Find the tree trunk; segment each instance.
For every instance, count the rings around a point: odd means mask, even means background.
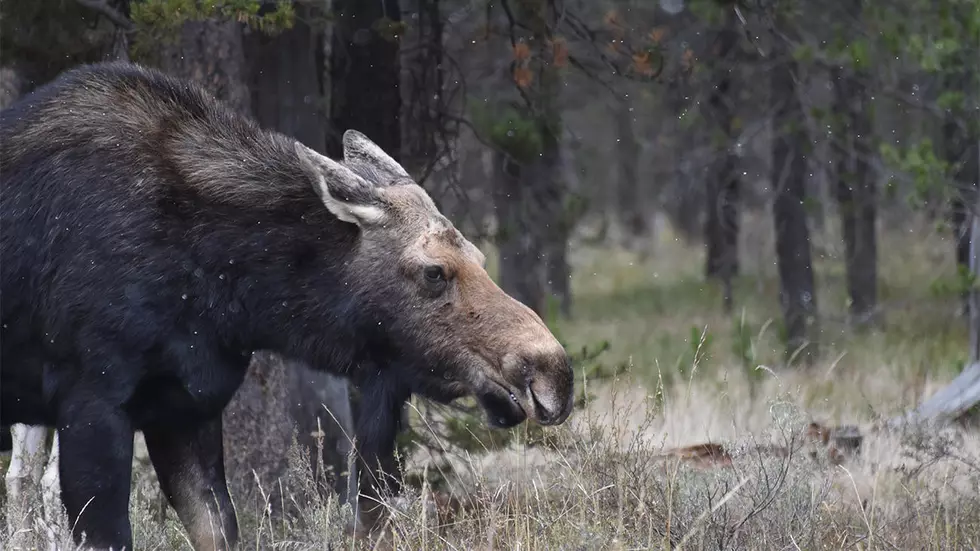
[[[541,264],[540,242],[535,235],[535,228],[532,190],[523,185],[528,178],[523,174],[527,169],[503,153],[495,152],[493,167],[493,193],[497,219],[496,241],[499,259],[499,283],[502,289],[519,301],[541,314],[545,311],[545,277]]]
[[[533,49],[531,58],[537,70],[525,90],[525,113],[532,117],[540,140],[541,150],[511,173],[502,173],[497,192],[501,278],[502,287],[544,317],[547,313],[549,298],[557,302],[561,315],[571,315],[570,268],[568,261],[568,239],[573,222],[565,206],[566,190],[561,174],[561,151],[562,123],[558,103],[561,76],[554,62],[554,51],[549,29],[557,16],[549,2],[539,1],[516,4],[518,19],[531,31],[530,42]],[[507,201],[518,204],[504,205]]]
[[[701,184],[697,177],[692,177],[689,158],[690,154],[698,145],[698,140],[694,133],[672,118],[669,122],[673,145],[671,149],[673,161],[671,171],[672,182],[669,186],[665,201],[665,210],[673,226],[688,239],[700,239],[703,232],[703,225],[701,219],[704,203],[698,189]],[[687,108],[687,101],[692,87],[684,75],[667,85],[665,93],[668,112],[680,112]]]
[[[669,139],[669,172],[665,172],[666,184],[663,188],[661,202],[663,211],[674,229],[687,240],[701,240],[704,228],[702,216],[705,207],[703,177],[692,169],[691,153],[702,145],[700,136],[681,120],[681,115],[692,108],[690,99],[700,94],[691,71],[680,71],[662,87],[662,108],[665,112],[677,114],[662,120],[663,136]],[[677,12],[669,12],[663,22],[668,36],[675,36],[699,25],[697,17],[681,3]]]
[[[16,65],[11,65],[7,66],[0,66],[0,109],[6,108],[24,94],[28,84],[21,72]]]
[[[543,61],[540,76],[538,103],[537,108],[542,115],[539,125],[539,131],[542,137],[543,150],[535,164],[534,170],[523,173],[530,176],[537,172],[537,177],[524,183],[532,189],[538,188],[537,196],[540,208],[541,221],[542,249],[544,253],[546,285],[551,299],[558,307],[558,313],[565,317],[571,316],[572,299],[570,289],[571,270],[568,261],[568,240],[571,230],[572,220],[565,203],[566,187],[562,177],[561,151],[562,123],[558,104],[560,85],[560,76],[551,61],[551,49],[548,45],[545,32],[546,22],[542,20],[535,35],[535,41],[538,45],[537,53]]]
[[[964,124],[962,112],[948,111],[945,116],[943,127],[945,161],[952,166],[952,178],[954,185],[950,202],[950,220],[953,227],[956,263],[961,270],[968,270],[971,262],[971,246],[972,212],[970,207],[980,195],[978,188],[980,181],[980,144],[963,128]],[[964,293],[963,313],[969,313],[969,295]],[[956,90],[957,83],[950,82],[948,86]]]
[[[263,127],[277,130],[298,140],[314,150],[324,153],[326,144],[327,113],[323,98],[324,63],[322,57],[323,33],[313,28],[305,21],[315,14],[312,9],[304,9],[304,5],[298,4],[294,26],[273,36],[254,30],[247,30],[243,39],[244,54],[247,61],[248,88],[250,92],[249,104],[254,117]]]
[[[806,161],[803,150],[806,139],[802,123],[803,110],[794,85],[796,63],[786,59],[771,70],[771,100],[774,104],[771,179],[771,184],[775,189],[773,208],[777,263],[780,280],[780,300],[784,318],[788,360],[792,360],[798,354],[805,363],[810,364],[817,355],[818,314],[811,260],[810,239],[804,203],[806,172]]]
[[[877,305],[877,242],[876,235],[877,201],[874,177],[870,170],[872,124],[868,94],[864,81],[866,74],[853,70],[835,70],[834,75],[835,89],[835,111],[845,117],[845,125],[837,134],[837,192],[845,249],[846,278],[850,302],[850,319],[857,327],[875,323]]]
[[[353,447],[351,437],[354,433],[354,420],[350,397],[350,385],[346,379],[313,369],[308,365],[300,362],[286,360],[284,367],[288,375],[287,396],[293,406],[291,414],[297,433],[298,443],[305,448],[320,494],[336,492],[342,502],[351,499],[353,490],[350,485],[357,474],[348,472],[350,455]]]
[[[559,314],[567,319],[572,314],[571,277],[571,269],[568,260],[568,244],[572,221],[564,201],[566,195],[565,184],[561,176],[560,144],[557,135],[550,144],[546,141],[545,151],[536,164],[535,170],[529,170],[523,173],[529,176],[537,172],[539,176],[532,181],[525,180],[524,185],[540,187],[538,198],[540,208],[538,214],[543,220],[541,247],[545,264],[544,271],[546,286],[550,296],[551,303],[557,306],[557,312],[549,312],[550,305],[546,304],[542,316],[546,314]]]
[[[323,91],[323,78],[325,71],[323,60],[323,33],[306,22],[321,14],[302,5],[297,5],[297,18],[292,28],[272,36],[253,30],[246,31],[243,42],[248,69],[251,111],[262,126],[290,136],[323,154],[326,148],[327,120]],[[314,369],[300,362],[264,356],[263,360],[275,370],[286,370],[285,396],[290,397],[290,416],[296,426],[298,442],[306,451],[321,489],[332,489],[344,497],[348,492],[346,471],[350,449],[349,435],[354,433],[348,382],[344,379]]]
[[[403,83],[402,88],[404,104],[402,110],[402,162],[406,169],[423,186],[446,151],[450,137],[446,133],[443,116],[445,109],[443,94],[445,83],[443,40],[443,26],[439,0],[411,0],[404,11],[418,13],[415,24],[406,31],[407,52],[403,52]]]
[[[194,21],[185,23],[180,30],[176,43],[163,45],[159,54],[159,65],[165,71],[177,77],[192,80],[202,85],[217,98],[242,114],[250,115],[250,99],[247,84],[247,68],[243,51],[242,24],[232,21],[211,19],[204,21]]]
[[[646,239],[650,237],[650,230],[640,196],[640,183],[638,179],[638,165],[640,154],[640,147],[634,131],[633,103],[628,97],[616,98],[613,108],[617,139],[616,150],[616,217],[621,224],[626,244],[635,239]]]
[[[400,94],[400,66],[398,41],[401,12],[397,0],[333,0],[334,19],[330,65],[330,132],[327,138],[328,155],[339,158],[342,154],[342,136],[347,129],[354,129],[362,132],[396,160],[401,159]]]
[[[723,286],[725,311],[730,312],[733,306],[732,280],[738,271],[738,210],[739,180],[737,173],[737,159],[734,149],[736,137],[732,73],[738,38],[734,10],[728,10],[723,26],[717,33],[713,47],[714,73],[713,86],[704,111],[707,119],[713,124],[718,145],[707,181],[705,228],[706,256],[705,274],[708,279],[719,279]]]
[[[961,190],[954,193],[954,195],[950,200],[950,220],[952,227],[954,239],[955,258],[957,266],[963,268],[969,267],[971,243],[971,235],[970,212],[967,201],[964,201],[963,192]]]

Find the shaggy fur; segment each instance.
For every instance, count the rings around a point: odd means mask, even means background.
[[[511,426],[530,416],[542,423],[562,423],[571,409],[572,373],[563,349],[535,314],[503,293],[485,274],[482,255],[436,210],[430,198],[380,149],[357,132],[345,133],[345,162],[332,161],[227,109],[195,86],[134,65],[113,63],[75,68],[0,113],[0,208],[0,292],[2,380],[0,422],[56,426],[60,434],[62,496],[70,519],[94,547],[132,547],[127,511],[133,431],[142,429],[163,488],[198,549],[222,548],[238,531],[223,477],[220,414],[241,383],[253,350],[272,350],[353,379],[366,395],[356,438],[371,482],[393,451],[398,408],[414,391],[441,401],[476,394],[494,425]],[[216,523],[223,532],[218,539],[208,528]]]

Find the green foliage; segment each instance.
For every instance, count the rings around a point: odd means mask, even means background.
[[[710,356],[714,339],[713,335],[708,331],[707,327],[691,326],[689,336],[685,341],[687,346],[685,352],[678,358],[676,373],[683,378],[688,378],[700,363]]]
[[[277,0],[276,9],[260,16],[258,13],[263,3],[258,0],[139,0],[132,3],[130,9],[132,19],[138,30],[132,45],[132,55],[137,58],[144,57],[159,47],[160,43],[172,43],[179,37],[178,31],[186,22],[201,21],[213,18],[242,22],[254,29],[270,34],[275,34],[293,26],[295,15],[293,2],[289,0]]]
[[[868,69],[871,65],[870,44],[865,40],[861,39],[852,41],[848,44],[847,51],[852,65],[855,69],[862,70]]]
[[[938,298],[961,296],[973,290],[980,290],[980,278],[966,266],[962,265],[958,265],[955,277],[951,279],[937,279],[932,282],[930,286],[930,290],[933,295]]]
[[[131,17],[135,24],[161,29],[168,28],[176,28],[189,21],[200,21],[211,18],[231,19],[248,24],[252,28],[271,33],[292,27],[295,14],[292,1],[286,0],[278,0],[275,10],[261,16],[257,15],[263,3],[258,0],[143,0],[134,2],[131,7]]]
[[[753,397],[756,391],[756,386],[764,380],[765,372],[759,368],[761,361],[755,340],[761,332],[753,326],[747,318],[744,308],[741,315],[733,321],[731,344],[733,356],[738,359],[750,383],[750,392]]]
[[[805,67],[814,59],[818,67],[843,70],[857,77],[871,96],[868,107],[882,102],[874,97],[905,96],[901,82],[929,75],[926,80],[942,84],[935,102],[941,113],[938,118],[954,119],[967,130],[958,138],[966,143],[976,141],[980,129],[975,118],[965,114],[976,108],[980,81],[977,60],[980,55],[980,0],[957,0],[884,2],[880,0],[862,0],[858,2],[829,5],[823,22],[807,21],[800,18],[787,18],[776,25],[802,32],[804,38],[793,54]],[[890,168],[909,176],[914,183],[908,201],[916,206],[942,199],[949,193],[951,167],[941,161],[949,154],[925,139],[910,146],[882,145],[879,152]],[[849,130],[833,113],[817,120],[826,124],[838,135]],[[905,186],[890,185],[885,189],[886,197]],[[914,93],[915,101],[923,101],[922,93]]]
[[[579,193],[569,192],[563,197],[563,208],[560,222],[563,226],[562,230],[569,233],[588,212],[590,204],[589,198]]]
[[[475,127],[490,143],[520,163],[530,162],[542,153],[544,145],[543,138],[537,121],[526,116],[513,106],[507,106],[494,109],[480,104],[473,104],[470,109]]]
[[[723,6],[719,6],[718,0],[689,0],[688,5],[688,9],[698,20],[702,21],[711,26],[716,26],[722,23],[725,11]]]
[[[924,205],[938,194],[949,194],[949,188],[946,184],[949,165],[936,154],[936,148],[931,139],[926,138],[916,143],[904,148],[885,143],[880,146],[880,153],[885,164],[896,170],[909,175],[912,179],[914,186],[913,192],[909,198],[910,203],[914,206]]]
[[[867,40],[876,40],[892,59],[881,60],[902,62],[909,61],[927,72],[946,76],[957,73],[976,73],[977,39],[980,34],[980,2],[976,0],[941,0],[937,2],[904,2],[898,5],[893,2],[867,2],[866,21],[873,21],[878,32],[867,34]]]
[[[396,21],[387,17],[382,17],[375,21],[372,26],[381,38],[388,41],[393,42],[397,41],[400,37],[404,35],[407,29],[407,23],[403,21]]]
[[[733,325],[732,352],[746,370],[751,372],[756,365],[757,361],[752,339],[753,333],[751,326],[747,321],[743,310],[742,314],[737,318],[733,320]]]
[[[907,45],[907,53],[917,58],[922,68],[930,72],[936,72],[940,71],[944,64],[945,58],[950,54],[947,52],[954,52],[958,49],[956,40],[950,38],[929,40],[921,34],[914,34],[909,37]]]
[[[809,215],[815,215],[821,212],[823,206],[819,197],[815,197],[808,195],[803,198],[802,205],[805,213]]]
[[[802,64],[806,64],[811,63],[815,59],[816,53],[813,47],[807,44],[801,44],[792,49],[791,54],[794,60]]]
[[[937,99],[937,105],[940,109],[958,112],[964,110],[966,103],[966,96],[964,92],[959,90],[944,90]]]
[[[682,111],[678,118],[679,126],[681,130],[689,131],[695,127],[699,123],[704,120],[700,117],[700,112],[698,109],[690,108]]]

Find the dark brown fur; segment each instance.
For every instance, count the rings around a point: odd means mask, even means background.
[[[165,492],[200,549],[235,541],[236,524],[223,477],[220,414],[241,382],[253,350],[272,350],[355,380],[363,395],[356,436],[362,462],[362,490],[371,496],[390,463],[401,404],[414,392],[442,401],[475,394],[494,425],[512,426],[529,416],[545,424],[562,423],[571,410],[572,373],[564,350],[534,313],[502,292],[483,270],[483,255],[456,230],[398,164],[358,132],[344,134],[344,161],[333,161],[233,113],[195,86],[130,64],[98,64],[70,71],[0,113],[0,175],[3,179],[0,280],[2,324],[0,422],[58,426],[62,451],[61,482],[70,520],[93,546],[132,546],[127,514],[133,430],[143,430]],[[223,535],[216,539],[200,532],[207,514]],[[361,500],[362,526],[370,528],[374,513]]]

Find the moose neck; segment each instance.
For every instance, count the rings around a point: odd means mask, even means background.
[[[215,239],[215,247],[208,246],[207,237],[198,240],[199,258],[209,258],[208,278],[226,283],[230,292],[217,300],[222,305],[209,308],[212,323],[227,330],[228,345],[248,350],[270,350],[307,363],[317,369],[346,374],[363,349],[356,330],[359,324],[358,294],[353,290],[359,278],[352,270],[352,261],[357,252],[359,239],[357,229],[332,217],[323,206],[311,203],[260,214],[239,227],[248,230],[247,237],[228,247],[228,239]]]

